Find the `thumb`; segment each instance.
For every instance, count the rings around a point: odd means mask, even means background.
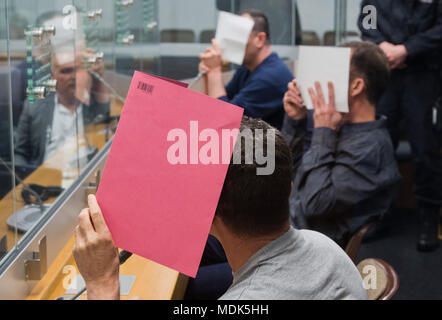
[[[221,50],[217,41],[214,37],[212,40],[212,44],[215,51],[219,53],[221,52]]]

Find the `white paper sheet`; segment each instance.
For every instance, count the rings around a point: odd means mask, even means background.
[[[345,113],[349,112],[348,96],[350,69],[351,48],[324,47],[304,46],[300,46],[299,53],[297,84],[301,91],[302,96],[308,109],[313,109],[313,105],[308,90],[310,88],[315,88],[314,83],[320,81],[327,103],[328,101],[328,82],[332,82],[334,85],[337,111]]]
[[[244,58],[247,44],[254,25],[254,21],[243,17],[226,12],[221,11],[219,15],[217,31],[215,37],[222,51],[223,59],[236,64],[242,65]]]

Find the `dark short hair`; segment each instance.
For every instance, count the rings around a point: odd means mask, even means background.
[[[388,60],[383,51],[375,44],[367,41],[361,42],[349,42],[342,45],[342,47],[351,48],[353,53],[351,63],[351,68],[350,81],[358,77],[362,78],[364,80],[366,88],[366,96],[369,102],[376,105],[386,90],[388,86],[390,78],[390,68]]]
[[[256,129],[261,129],[264,134],[264,151],[268,153],[267,142],[267,130],[275,130],[275,169],[272,175],[257,175],[257,168],[264,166],[257,164],[253,146],[253,164],[236,164],[231,161],[216,212],[216,214],[233,233],[239,236],[248,236],[252,237],[272,234],[281,230],[289,223],[289,199],[292,182],[292,158],[290,149],[281,133],[263,121],[244,117],[241,127],[241,134],[238,139],[237,146],[241,141],[241,159],[245,160],[246,146],[245,139],[251,139],[256,146]]]
[[[251,16],[255,23],[252,32],[258,33],[263,31],[266,35],[266,41],[269,45],[271,41],[270,32],[270,26],[269,21],[266,15],[261,11],[254,9],[248,9],[243,11],[239,14],[242,15],[247,14]]]

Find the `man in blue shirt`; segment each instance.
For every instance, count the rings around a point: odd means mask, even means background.
[[[212,41],[213,47],[208,48],[205,53],[200,55],[201,62],[199,71],[206,71],[204,78],[204,89],[206,94],[241,107],[245,109],[245,116],[262,119],[278,129],[282,127],[284,117],[283,98],[289,82],[293,80],[293,75],[282,60],[272,50],[270,42],[270,32],[268,19],[262,12],[255,10],[249,10],[241,14],[242,17],[254,20],[255,24],[247,44],[245,56],[242,66],[238,69],[230,83],[225,88],[222,77],[222,68],[223,62],[222,53],[215,40]]]

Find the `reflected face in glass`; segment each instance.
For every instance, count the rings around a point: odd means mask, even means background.
[[[64,61],[64,63],[59,63],[62,62],[60,57],[54,56],[53,59],[53,77],[57,82],[57,93],[63,95],[73,97],[75,94],[75,89],[76,85],[75,81],[76,77],[76,66],[75,61]]]

